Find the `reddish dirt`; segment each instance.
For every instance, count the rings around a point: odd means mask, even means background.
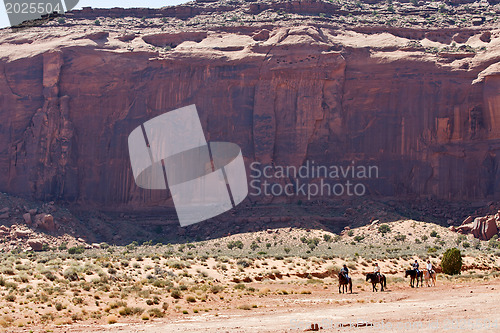
[[[384,292],[359,291],[352,294],[338,294],[335,286],[331,286],[322,293],[311,295],[283,295],[265,298],[265,307],[248,311],[240,310],[222,310],[216,315],[199,315],[173,320],[167,318],[146,323],[139,323],[104,325],[74,325],[70,327],[50,327],[55,332],[143,332],[147,333],[160,332],[273,332],[303,332],[313,324],[319,324],[322,332],[371,332],[375,331],[394,332],[404,332],[414,330],[420,332],[434,332],[443,330],[485,332],[498,331],[497,313],[497,300],[500,295],[500,280],[485,281],[479,280],[471,280],[466,282],[456,283],[438,281],[438,286],[412,289],[405,282],[391,286]],[[351,327],[357,323],[374,323],[374,327]]]

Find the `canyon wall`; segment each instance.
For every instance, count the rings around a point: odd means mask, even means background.
[[[247,167],[254,161],[267,164],[300,166],[308,160],[323,165],[352,163],[379,166],[379,179],[364,180],[370,194],[375,196],[430,197],[451,200],[500,199],[500,187],[500,29],[441,30],[405,29],[383,32],[373,29],[343,30],[322,25],[306,24],[292,27],[264,26],[183,31],[121,32],[94,27],[70,33],[54,26],[48,35],[42,28],[17,33],[3,32],[0,36],[0,191],[35,199],[73,202],[85,206],[145,208],[166,203],[167,192],[140,189],[135,185],[128,155],[127,139],[130,132],[145,121],[170,110],[196,103],[208,141],[232,141],[241,146]],[[444,45],[469,42],[487,49],[477,52],[434,53],[406,46],[411,40]],[[490,35],[489,41],[483,41],[485,33]]]

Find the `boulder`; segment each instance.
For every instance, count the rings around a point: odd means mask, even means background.
[[[470,224],[467,224],[457,227],[455,231],[461,234],[469,234],[471,232],[472,228],[472,223],[468,223]]]
[[[472,224],[472,229],[471,231],[474,237],[477,238],[481,238],[481,236],[483,224],[486,219],[485,217],[477,217],[479,218],[475,218],[473,223]]]
[[[27,225],[31,225],[32,223],[31,214],[29,213],[25,213],[24,215],[23,213],[23,217],[25,221],[25,222]]]
[[[471,216],[468,216],[462,223],[462,225],[465,225],[473,222],[474,220],[475,219]]]
[[[38,227],[47,231],[55,231],[56,228],[53,216],[49,214],[44,215],[38,223]]]
[[[43,245],[44,243],[42,239],[29,239],[27,242],[30,247],[35,251],[40,251],[43,249]]]
[[[497,227],[495,218],[491,217],[477,217],[472,224],[471,231],[475,238],[483,240],[487,240],[491,239],[494,235],[498,233],[498,229]]]
[[[487,240],[491,239],[492,237],[498,233],[498,229],[495,218],[490,218],[485,222],[484,229],[484,239]]]
[[[28,238],[31,233],[31,231],[29,230],[15,230],[13,234],[14,238]]]
[[[269,30],[265,29],[264,29],[255,34],[251,37],[256,41],[264,41],[268,39],[269,39],[270,34]]]
[[[9,212],[4,212],[6,213],[0,214],[0,219],[6,219],[10,217],[10,216]]]

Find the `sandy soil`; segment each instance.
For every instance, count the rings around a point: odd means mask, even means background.
[[[278,296],[273,300],[269,300],[277,305],[275,309],[258,309],[250,311],[222,311],[216,315],[206,315],[187,317],[181,320],[162,319],[157,321],[145,323],[84,326],[77,325],[54,328],[54,332],[167,332],[302,332],[317,322],[324,332],[371,332],[375,331],[394,332],[416,331],[421,332],[454,331],[464,331],[485,332],[500,331],[500,325],[497,320],[497,300],[500,295],[500,279],[486,282],[442,283],[435,287],[412,289],[405,284],[399,284],[389,288],[386,292],[371,293],[366,291],[340,295],[336,292],[332,293],[331,289],[309,298]],[[373,323],[371,327],[351,327],[357,323]]]

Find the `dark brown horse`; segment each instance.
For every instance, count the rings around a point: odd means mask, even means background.
[[[376,288],[376,284],[379,283],[380,283],[381,287],[381,291],[384,291],[384,286],[386,289],[386,279],[385,275],[380,274],[380,275],[373,273],[367,273],[366,277],[366,281],[371,281],[373,290],[374,292],[379,290]]]
[[[339,282],[339,293],[342,293],[347,292],[347,288],[349,287],[349,290],[351,294],[352,292],[352,280],[350,277],[346,277],[344,274],[340,273],[338,274]],[[342,286],[342,290],[341,292],[341,288]]]
[[[417,271],[414,269],[410,269],[405,271],[405,278],[409,276],[410,276],[410,285],[413,289],[415,280],[416,278],[416,286],[418,289],[419,280],[420,278],[420,285],[422,288],[423,284],[423,271],[418,271],[418,274]]]

